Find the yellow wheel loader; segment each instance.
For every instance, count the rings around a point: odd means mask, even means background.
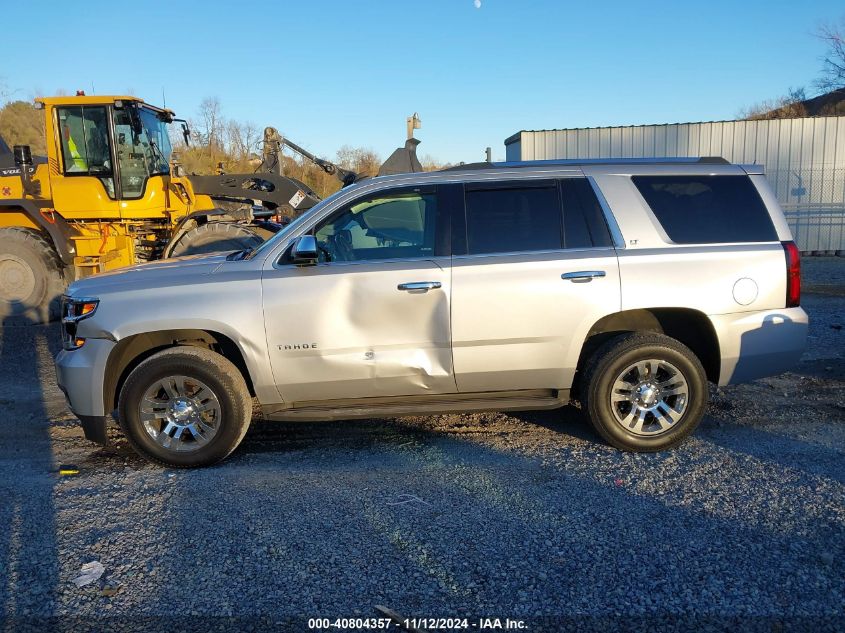
[[[357,175],[314,156],[280,136],[274,128],[265,129],[263,162],[254,174],[186,175],[172,154],[170,126],[180,122],[186,144],[190,134],[185,121],[176,118],[171,110],[154,107],[132,96],[89,96],[81,95],[35,99],[43,112],[47,147],[46,157],[32,157],[29,146],[10,147],[0,139],[0,324],[43,322],[57,318],[61,293],[68,282],[97,272],[171,256],[250,248],[281,228],[283,222],[315,205],[320,197],[302,182],[282,175],[280,149],[285,144],[346,184],[356,181]],[[403,161],[420,168],[415,155]]]

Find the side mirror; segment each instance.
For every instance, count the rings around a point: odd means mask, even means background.
[[[316,238],[312,235],[304,235],[297,238],[292,246],[291,257],[294,264],[316,264],[318,260],[318,250]]]
[[[14,157],[14,162],[17,167],[22,167],[24,168],[32,166],[33,162],[31,153],[31,149],[29,145],[14,145],[13,151]]]

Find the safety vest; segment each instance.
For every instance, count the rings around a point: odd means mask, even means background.
[[[88,166],[86,160],[81,156],[73,139],[70,135],[68,135],[67,144],[71,157],[76,168],[81,171],[88,171]]]

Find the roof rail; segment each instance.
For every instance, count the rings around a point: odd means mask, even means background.
[[[487,162],[472,163],[457,165],[445,168],[440,171],[451,171],[478,170],[500,168],[510,168],[579,165],[615,165],[638,164],[731,164],[725,158],[716,156],[708,157],[666,157],[644,158],[617,158],[563,159],[521,161],[510,161],[493,163]]]

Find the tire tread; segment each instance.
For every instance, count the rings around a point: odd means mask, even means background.
[[[59,256],[51,242],[38,230],[26,227],[19,227],[13,226],[0,228],[0,241],[9,240],[28,247],[44,264],[47,271],[46,286],[46,296],[50,298],[49,301],[38,306],[32,306],[25,312],[17,314],[12,314],[8,311],[0,308],[0,318],[7,320],[9,324],[14,324],[18,321],[33,324],[48,322],[59,317],[59,306],[55,299],[65,291],[66,283],[63,265]]]
[[[237,367],[225,357],[209,349],[187,346],[177,346],[160,351],[140,363],[130,374],[122,387],[119,399],[120,414],[119,419],[120,426],[131,447],[145,459],[164,467],[183,469],[212,465],[221,461],[230,455],[240,444],[249,428],[253,410],[252,399],[245,381]],[[181,464],[169,462],[149,453],[134,437],[129,426],[126,397],[135,384],[144,380],[144,374],[154,369],[156,365],[169,362],[184,363],[188,370],[198,364],[205,364],[207,369],[217,374],[226,393],[237,409],[233,414],[234,423],[239,424],[237,435],[223,449],[212,456],[194,463]]]

